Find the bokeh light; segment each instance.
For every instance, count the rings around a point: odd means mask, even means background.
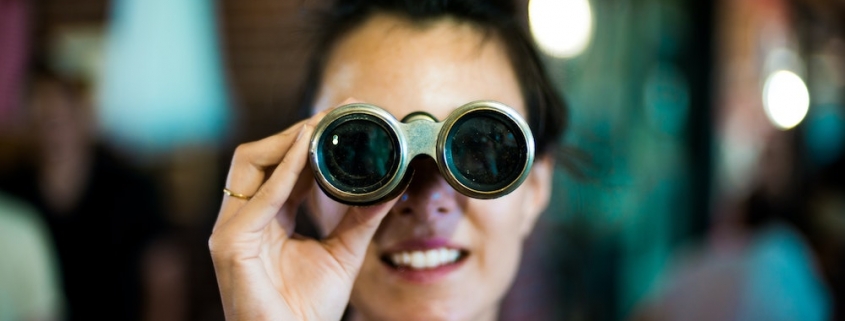
[[[809,109],[810,102],[808,89],[803,80],[793,72],[785,70],[780,70],[770,74],[765,83],[763,91],[763,100],[765,112],[772,124],[781,129],[786,130],[797,126],[805,117]]]
[[[541,50],[552,56],[562,58],[572,57],[578,55],[588,46],[592,33],[592,14],[589,2],[585,0],[530,0],[528,9],[531,31]]]

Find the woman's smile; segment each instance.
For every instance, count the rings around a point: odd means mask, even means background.
[[[440,281],[463,266],[470,254],[468,249],[451,243],[445,238],[419,238],[403,241],[383,251],[380,258],[385,268],[392,274],[397,276],[402,280],[410,282],[426,284]]]

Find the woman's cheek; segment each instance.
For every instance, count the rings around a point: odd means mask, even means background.
[[[478,253],[479,275],[490,296],[485,299],[488,303],[497,302],[503,297],[516,275],[521,255],[522,240],[520,236],[519,227],[521,222],[518,198],[509,195],[499,199],[483,201],[484,205],[476,208],[473,212],[472,218],[478,244]]]
[[[475,200],[469,201],[473,206],[468,216],[475,233],[478,243],[487,257],[485,261],[498,264],[509,263],[513,260],[518,260],[518,248],[521,247],[520,228],[523,220],[519,204],[519,193],[515,192],[501,198],[492,200]]]
[[[482,232],[485,238],[498,239],[511,239],[505,235],[518,235],[526,215],[521,207],[524,194],[520,188],[511,193],[498,199],[486,200],[480,200],[474,199],[469,201],[469,218],[475,228]]]

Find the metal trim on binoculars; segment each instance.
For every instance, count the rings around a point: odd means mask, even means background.
[[[443,122],[438,122],[432,115],[422,112],[411,113],[400,122],[393,115],[374,105],[363,103],[353,103],[338,107],[327,114],[317,126],[311,140],[309,157],[313,173],[320,188],[332,199],[350,205],[367,205],[379,203],[395,197],[402,193],[413,177],[413,168],[409,169],[411,161],[418,156],[426,155],[434,159],[443,177],[458,192],[473,198],[490,199],[503,196],[513,191],[526,179],[534,160],[534,140],[528,125],[515,110],[499,102],[481,99],[464,105],[454,110]],[[331,141],[327,140],[331,132],[352,121],[364,123],[368,126],[376,125],[392,146],[387,146],[391,166],[384,175],[368,186],[346,185],[333,175],[328,167],[333,159],[324,159],[322,146],[328,142],[338,145],[338,135],[334,134]],[[508,162],[521,162],[522,168],[517,165],[494,184],[476,183],[467,176],[459,177],[453,172],[468,164],[455,164],[452,151],[447,145],[468,122],[483,117],[496,120],[499,127],[506,127],[508,134],[508,142],[515,145],[509,149],[518,153],[501,156]],[[363,152],[349,148],[351,153]],[[494,159],[493,169],[499,165]],[[482,137],[486,143],[489,138]],[[474,162],[482,162],[476,158]],[[493,123],[488,121],[485,125]]]

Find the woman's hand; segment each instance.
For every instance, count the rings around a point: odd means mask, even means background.
[[[297,209],[313,186],[314,180],[306,166],[310,138],[315,126],[326,112],[322,112],[289,128],[282,133],[257,141],[241,145],[236,149],[228,176],[226,186],[232,191],[254,196],[249,199],[225,196],[209,242],[209,246],[227,320],[340,320],[347,305],[353,284],[363,262],[366,249],[378,226],[395,201],[369,207],[350,207],[337,228],[325,240],[304,239],[293,234]]]

